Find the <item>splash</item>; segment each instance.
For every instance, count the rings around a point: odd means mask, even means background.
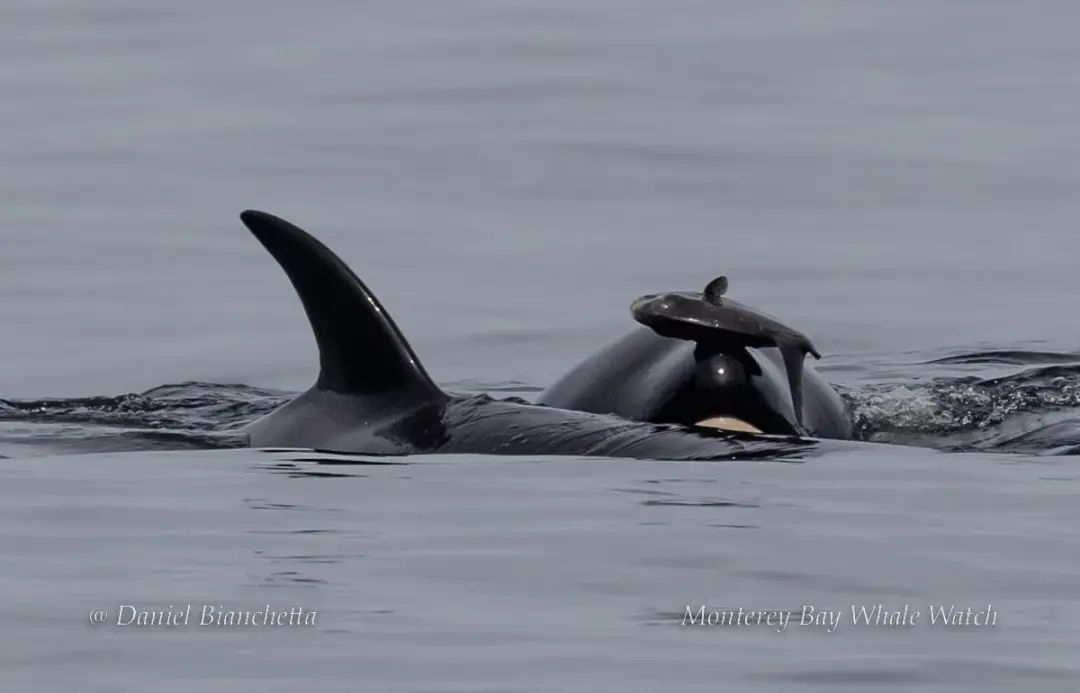
[[[958,451],[972,450],[1053,454],[1076,454],[1080,445],[1080,354],[1012,351],[990,351],[953,356],[922,362],[921,367],[934,374],[929,378],[904,384],[872,383],[841,392],[852,409],[857,435],[863,440],[915,445]],[[1008,371],[989,377],[947,375],[949,369],[967,370],[975,365],[981,371]]]
[[[904,382],[896,382],[894,370],[877,372],[889,382],[874,382],[875,373],[863,371],[863,383],[840,389],[852,411],[857,437],[865,441],[912,445],[951,451],[989,451],[1046,454],[1080,454],[1080,354],[997,350],[960,354],[906,365]],[[165,449],[212,449],[246,445],[243,426],[288,401],[294,393],[234,384],[188,382],[160,386],[144,392],[110,397],[0,401],[0,451],[6,456]],[[462,381],[451,390],[529,395],[538,389],[519,382],[495,383]]]
[[[293,395],[287,393],[239,385],[188,382],[161,386],[141,393],[130,393],[113,397],[100,396],[64,399],[0,400],[0,448],[24,455],[167,449],[211,449],[243,446],[246,442],[240,430],[244,424],[274,409]]]

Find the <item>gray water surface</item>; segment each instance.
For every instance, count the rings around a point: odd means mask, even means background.
[[[1080,448],[1080,282],[1077,278],[1080,154],[1080,10],[1071,2],[547,2],[148,2],[7,0],[0,9],[0,450],[0,605],[4,618],[0,664],[6,688],[51,691],[76,681],[80,690],[614,690],[838,688],[1074,689],[1077,670],[1077,452]],[[558,459],[405,458],[402,465],[328,464],[314,453],[159,448],[200,447],[314,380],[314,342],[289,283],[235,217],[249,206],[277,213],[311,230],[343,256],[380,296],[436,380],[458,390],[530,395],[630,326],[629,301],[646,292],[698,289],[719,273],[731,277],[731,295],[791,322],[827,354],[819,367],[845,390],[867,439],[925,446],[823,445],[801,460],[701,464]],[[891,609],[942,603],[998,610],[994,628],[769,628],[680,627],[683,608],[842,609],[880,603]],[[89,612],[126,603],[262,609],[267,603],[319,611],[315,627],[140,628],[87,624]]]
[[[530,462],[433,457],[375,466],[336,457],[248,452],[125,454],[14,460],[4,465],[5,487],[19,495],[1,509],[5,624],[4,679],[18,690],[50,690],[41,679],[84,678],[106,691],[151,680],[154,690],[491,690],[749,690],[788,690],[796,684],[952,688],[977,691],[1024,680],[1042,690],[1076,686],[1075,642],[1080,633],[1077,476],[1072,459],[954,457],[885,446],[872,451],[837,452],[800,463],[702,463],[537,459]],[[226,609],[301,608],[318,612],[315,627],[274,628],[214,626],[140,627],[115,625],[120,603],[150,608],[220,606]],[[798,620],[805,605],[844,612],[836,630],[789,622],[789,627],[681,625],[687,605],[712,609],[793,610]],[[997,610],[996,628],[930,626],[930,603]],[[909,627],[855,626],[851,606],[921,610],[923,620]],[[90,609],[109,609],[108,625],[87,626]]]

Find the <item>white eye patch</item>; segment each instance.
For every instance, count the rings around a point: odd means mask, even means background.
[[[762,433],[761,429],[743,420],[734,417],[720,416],[706,418],[693,424],[702,427],[733,431],[755,433]]]

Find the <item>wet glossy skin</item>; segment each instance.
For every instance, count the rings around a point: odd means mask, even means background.
[[[767,433],[800,434],[823,438],[850,439],[853,432],[845,404],[832,387],[808,364],[801,373],[801,423],[795,415],[782,355],[777,348],[749,348],[737,351],[709,351],[690,341],[659,336],[649,329],[639,328],[580,363],[541,395],[539,402],[552,406],[607,413],[643,421],[693,423],[713,416],[732,416],[748,422]],[[719,375],[717,365],[728,368]]]
[[[718,460],[785,455],[810,450],[810,443],[793,438],[772,439],[675,425],[653,424],[607,415],[540,406],[513,400],[496,400],[486,396],[452,397],[434,402],[372,400],[313,389],[253,424],[248,431],[250,445],[258,447],[301,447],[362,454],[395,455],[426,453],[461,453],[515,455],[562,455],[682,460]]]
[[[398,328],[372,293],[341,259],[306,232],[280,218],[249,210],[240,217],[286,272],[301,298],[320,349],[320,373],[315,387],[248,427],[248,440],[254,446],[296,446],[365,454],[460,453],[594,456],[663,459],[725,459],[762,453],[775,454],[806,447],[799,441],[765,440],[680,426],[662,425],[589,412],[534,405],[518,400],[494,400],[486,396],[458,397],[445,393],[433,383]]]

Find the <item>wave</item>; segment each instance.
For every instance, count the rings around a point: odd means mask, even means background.
[[[289,393],[246,386],[195,382],[159,386],[141,393],[130,393],[114,397],[101,396],[59,399],[21,400],[0,400],[0,446],[18,450],[25,454],[48,454],[159,449],[211,449],[243,446],[246,440],[239,430],[247,423],[272,410],[292,397]]]
[[[922,379],[916,366],[911,382],[869,383],[841,391],[852,411],[858,438],[868,441],[915,445],[958,451],[993,451],[1050,454],[1075,454],[1080,444],[1080,354],[1043,352],[990,351],[952,356],[923,362],[922,367],[932,371],[943,365],[996,367],[1012,366],[1013,372],[988,377],[943,375]]]
[[[920,446],[951,451],[988,451],[1045,454],[1080,454],[1080,353],[998,350],[951,355],[905,366],[908,377],[900,384],[891,370],[886,382],[874,382],[874,372],[864,372],[858,385],[838,388],[851,408],[858,440]],[[236,384],[186,382],[113,397],[25,400],[0,400],[0,447],[8,454],[47,454],[156,449],[207,449],[244,446],[243,426],[288,401],[294,393]],[[539,389],[520,382],[497,383],[462,381],[456,390],[530,394]],[[969,374],[976,365],[984,376]]]

